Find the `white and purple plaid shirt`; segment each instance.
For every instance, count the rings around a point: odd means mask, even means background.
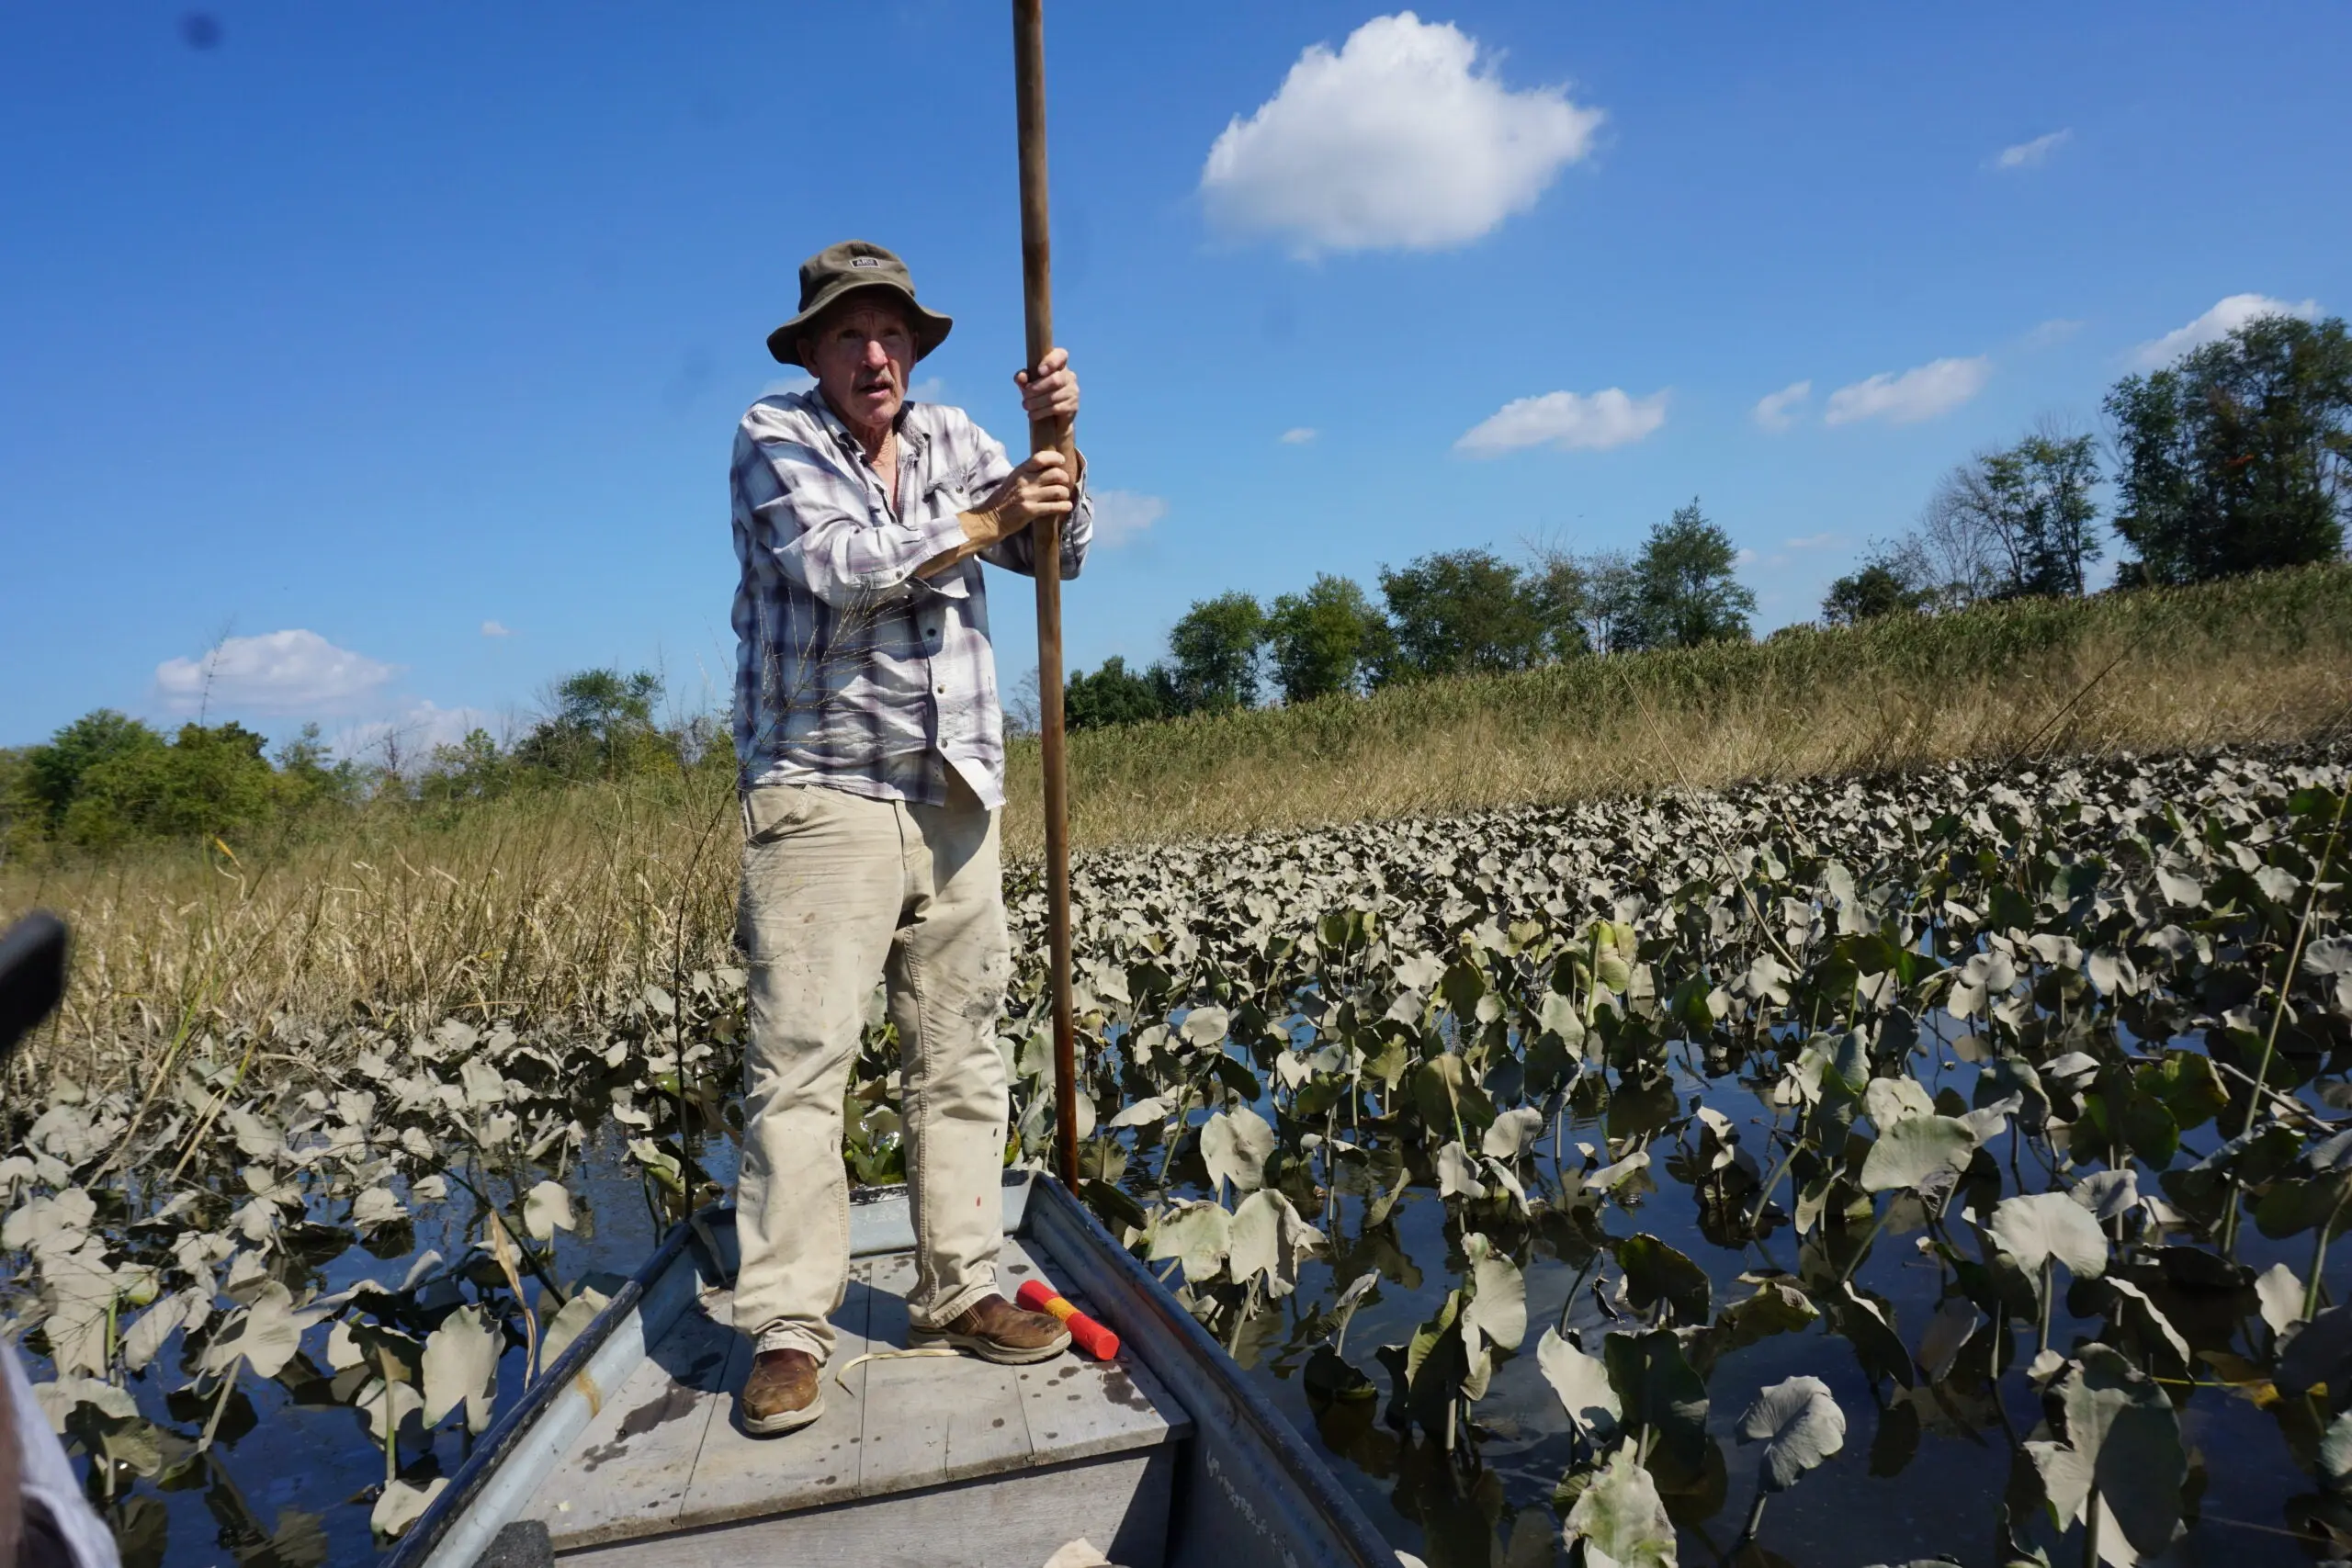
[[[913,575],[920,565],[964,542],[958,513],[975,508],[1013,468],[1003,448],[957,408],[910,401],[899,415],[897,510],[853,436],[814,389],[754,402],[738,427],[731,465],[733,540],[741,572],[731,616],[739,645],[733,722],[741,784],[814,784],[872,798],[944,805],[952,766],[989,808],[1003,804],[1001,722],[980,560],[1034,576],[1033,541],[1026,530],[925,580]],[[1078,575],[1091,535],[1091,502],[1082,490],[1062,533],[1061,576]]]

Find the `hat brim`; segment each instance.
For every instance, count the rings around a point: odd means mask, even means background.
[[[863,291],[883,292],[907,310],[916,339],[916,358],[919,362],[945,340],[952,329],[952,318],[923,308],[909,290],[894,283],[845,278],[821,291],[808,306],[768,334],[767,344],[774,358],[780,363],[808,369],[800,355],[797,342],[818,318],[847,296]]]

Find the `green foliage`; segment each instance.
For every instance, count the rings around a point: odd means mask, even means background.
[[[1065,722],[1073,730],[1137,723],[1172,716],[1174,697],[1173,682],[1164,667],[1155,666],[1146,671],[1129,671],[1122,656],[1109,657],[1091,676],[1081,671],[1070,676],[1065,689]]]
[[[1482,547],[1424,555],[1401,570],[1381,570],[1380,577],[1392,640],[1379,669],[1379,683],[1440,676],[1518,671],[1543,662],[1553,628],[1545,621],[1546,603],[1530,592],[1520,570]]]
[[[1984,580],[1970,585],[1972,592],[1996,598],[2038,595],[2080,596],[2086,590],[2086,565],[2101,552],[2091,527],[2098,513],[2090,492],[2099,479],[2093,438],[2044,430],[2005,448],[1982,454],[1945,477],[1929,506],[1947,536],[1973,540],[1984,563]]]
[[[1736,550],[1723,529],[1706,519],[1696,498],[1651,530],[1634,567],[1635,598],[1623,643],[1631,648],[1695,648],[1718,641],[1747,641],[1751,635],[1747,618],[1756,609],[1755,595],[1736,579]]]
[[[515,750],[516,760],[525,766],[566,779],[614,778],[676,764],[679,756],[674,741],[657,728],[652,708],[662,685],[653,672],[642,671],[626,676],[614,668],[579,671],[558,682],[552,714],[536,725]]]
[[[166,742],[147,724],[109,709],[98,709],[63,727],[44,745],[31,749],[26,758],[30,794],[41,803],[51,828],[61,826],[69,809],[83,791],[83,779],[95,768],[138,754],[161,751]]]
[[[1821,605],[1823,620],[1832,626],[1852,626],[1890,615],[1921,612],[1933,603],[1932,592],[1913,582],[1897,561],[1883,558],[1871,560],[1833,581]]]
[[[2342,555],[2352,460],[2352,341],[2341,318],[2314,323],[2268,315],[2186,355],[2176,366],[2121,380],[2105,400],[2120,461],[2116,529],[2140,554],[2126,570],[2127,581],[2177,584],[2335,558]]]
[[[1272,675],[1285,703],[1295,704],[1338,694],[1360,694],[1388,650],[1389,626],[1355,581],[1322,573],[1304,594],[1284,594],[1276,599],[1267,617],[1266,626]]]
[[[1258,698],[1259,649],[1267,626],[1264,613],[1253,595],[1237,591],[1194,603],[1170,632],[1174,687],[1180,712],[1216,712],[1254,705]]]

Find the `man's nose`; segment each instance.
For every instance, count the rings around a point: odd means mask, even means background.
[[[888,352],[878,339],[868,339],[865,344],[864,362],[866,367],[877,370],[886,367],[889,361]]]

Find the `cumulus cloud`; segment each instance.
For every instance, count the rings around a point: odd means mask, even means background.
[[[2308,321],[2316,320],[2321,311],[2315,299],[2290,302],[2256,293],[2245,293],[2226,297],[2191,321],[2139,347],[2133,361],[2143,369],[2164,367],[2189,351],[2222,339],[2248,323],[2264,316],[2283,315]]]
[[[1092,513],[1095,543],[1107,548],[1128,543],[1144,533],[1167,513],[1168,507],[1164,498],[1125,491],[1106,491],[1094,495]]]
[[[1563,390],[1511,401],[1456,440],[1454,450],[1483,458],[1532,446],[1548,446],[1569,450],[1602,450],[1639,441],[1657,431],[1665,423],[1667,394],[1664,390],[1636,400],[1616,387],[1586,395]]]
[[[1975,397],[1988,380],[1992,363],[1987,356],[1944,358],[1899,373],[1882,373],[1835,390],[1826,401],[1825,423],[1837,425],[1879,418],[1895,424],[1919,422],[1945,413]]]
[[[2063,129],[2004,148],[1994,160],[1995,166],[2004,170],[2035,167],[2044,164],[2052,152],[2071,140],[2072,129]]]
[[[164,660],[155,671],[155,692],[165,705],[178,712],[195,712],[202,708],[233,709],[258,714],[310,714],[348,711],[354,705],[379,690],[397,673],[397,668],[334,645],[308,629],[288,629],[251,637],[231,637],[204,655]]]
[[[814,378],[805,374],[795,373],[782,376],[769,381],[763,386],[759,394],[762,399],[806,392],[814,388],[816,383]]]
[[[1302,254],[1393,247],[1432,251],[1466,245],[1532,206],[1564,166],[1589,154],[1604,114],[1571,102],[1564,86],[1506,88],[1495,71],[1495,56],[1449,23],[1424,24],[1410,11],[1365,22],[1335,52],[1320,42],[1305,50],[1276,94],[1247,118],[1235,117],[1210,149],[1199,186],[1211,221],[1230,233],[1278,235]]]
[[[1313,442],[1319,433],[1316,428],[1301,426],[1290,429],[1284,432],[1279,439],[1285,445],[1304,445]]]
[[[495,619],[482,621],[480,633],[485,637],[506,637],[514,635],[513,630]]]
[[[1839,536],[1831,532],[1824,532],[1809,536],[1787,538],[1783,542],[1783,547],[1790,550],[1804,550],[1827,547],[1838,543]]]
[[[1778,433],[1792,429],[1796,422],[1796,410],[1809,400],[1812,385],[1809,378],[1792,383],[1778,391],[1766,395],[1754,405],[1752,416],[1756,423],[1766,430]]]
[[[498,716],[485,710],[466,706],[445,708],[420,699],[394,716],[351,724],[333,735],[330,747],[338,758],[393,768],[412,777],[428,763],[434,747],[456,744],[479,727],[496,734],[502,726]]]

